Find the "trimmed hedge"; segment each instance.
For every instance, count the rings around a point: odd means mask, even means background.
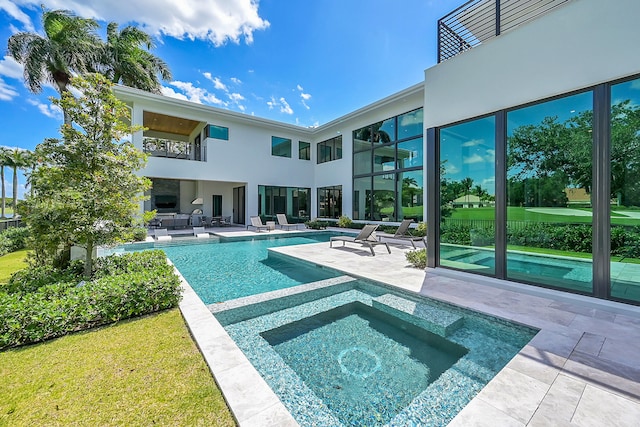
[[[0,256],[26,248],[29,232],[28,228],[24,227],[12,227],[0,232]]]
[[[180,299],[180,282],[162,251],[146,251],[99,259],[94,279],[87,282],[79,281],[72,271],[63,272],[50,280],[63,280],[58,283],[46,283],[44,269],[32,269],[32,274],[24,273],[13,277],[8,286],[0,290],[0,349],[46,340],[70,333],[177,306]],[[30,278],[37,278],[38,284],[30,283]]]
[[[426,249],[419,249],[410,251],[405,254],[406,260],[413,265],[413,267],[421,269],[425,269],[427,261],[426,253]]]
[[[507,242],[512,245],[551,249],[563,251],[592,253],[592,225],[585,224],[531,223],[519,228],[507,228]],[[465,224],[442,225],[440,236],[443,243],[478,246],[490,246],[495,244],[495,229],[491,227],[476,228]],[[611,230],[611,255],[620,256],[631,258],[640,258],[640,226],[629,227],[613,226]]]

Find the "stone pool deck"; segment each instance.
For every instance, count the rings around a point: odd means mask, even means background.
[[[424,271],[409,267],[404,255],[411,247],[391,245],[391,255],[382,247],[376,247],[376,257],[372,256],[368,248],[350,244],[329,249],[329,242],[269,249],[275,252],[338,270],[348,275],[386,283],[433,298],[537,328],[541,331],[451,422],[451,426],[638,426],[640,417],[640,307],[604,301],[440,269]],[[180,307],[192,333],[240,426],[296,426],[296,422],[206,307],[185,282],[185,295]]]

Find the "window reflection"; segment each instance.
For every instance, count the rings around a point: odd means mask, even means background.
[[[423,170],[397,173],[397,192],[400,196],[400,204],[401,208],[397,220],[412,219],[416,222],[424,221],[423,220]]]
[[[441,265],[484,274],[495,274],[495,118],[491,116],[444,128],[440,132],[441,197],[440,254]]]
[[[592,293],[592,214],[591,210],[592,170],[592,92],[587,92],[507,112],[507,276],[513,279],[538,283],[548,286],[570,289],[586,293]]]
[[[611,297],[640,301],[640,78],[612,86],[611,91],[611,238]]]

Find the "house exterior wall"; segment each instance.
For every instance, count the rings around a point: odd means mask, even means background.
[[[640,31],[637,19],[640,14],[640,2],[633,0],[604,1],[600,0],[572,0],[549,13],[425,71],[425,128],[436,127],[510,107],[523,104],[623,77],[639,72],[638,62]]]

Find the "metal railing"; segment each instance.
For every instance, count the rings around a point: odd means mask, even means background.
[[[471,0],[453,11],[438,21],[438,63],[445,61],[488,40],[514,28],[519,25],[537,18],[569,0]]]
[[[154,157],[162,157],[182,159],[191,159],[191,143],[183,141],[177,141],[159,138],[144,137],[143,142],[143,151]]]

